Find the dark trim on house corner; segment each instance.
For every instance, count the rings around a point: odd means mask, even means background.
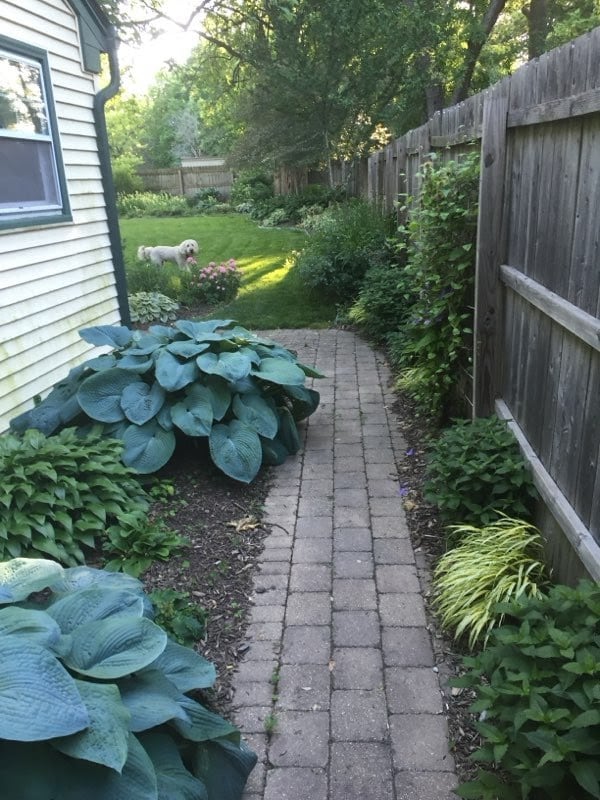
[[[111,247],[120,315],[122,324],[127,326],[131,324],[127,287],[116,200],[116,195],[112,173],[105,113],[105,104],[118,92],[120,85],[120,76],[117,58],[117,38],[113,27],[107,33],[106,39],[110,73],[110,82],[95,95],[93,108],[97,137],[98,149]]]

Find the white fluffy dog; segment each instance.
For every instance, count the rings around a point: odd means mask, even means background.
[[[186,239],[177,246],[140,246],[137,251],[138,259],[143,260],[148,260],[159,266],[168,261],[176,263],[180,267],[184,269],[189,269],[187,259],[192,258],[198,253],[199,249],[198,243],[192,239]]]

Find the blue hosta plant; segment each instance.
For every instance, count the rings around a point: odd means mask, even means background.
[[[49,435],[67,425],[79,425],[123,441],[123,463],[142,473],[153,473],[168,462],[175,449],[177,435],[208,439],[210,454],[217,467],[236,480],[250,483],[263,463],[280,464],[301,446],[296,423],[312,414],[319,404],[319,393],[305,386],[306,377],[322,377],[316,370],[298,362],[293,353],[269,339],[259,337],[230,320],[176,321],[173,326],[155,325],[144,331],[134,331],[122,326],[100,326],[81,330],[82,338],[95,345],[113,347],[113,352],[89,360],[69,373],[38,406],[11,421],[12,430],[19,432],[34,427]]]
[[[238,729],[194,699],[194,691],[210,687],[216,677],[213,665],[195,652],[170,640],[164,630],[152,621],[153,609],[139,582],[130,576],[83,567],[64,569],[55,562],[39,559],[17,559],[0,563],[0,779],[2,797],[30,800],[238,800],[257,757],[241,742]]]

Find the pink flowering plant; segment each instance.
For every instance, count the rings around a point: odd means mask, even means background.
[[[220,264],[212,262],[200,269],[191,266],[190,290],[194,298],[199,301],[213,304],[231,301],[236,297],[241,283],[242,276],[234,258]]]

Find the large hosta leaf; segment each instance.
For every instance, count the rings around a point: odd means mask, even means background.
[[[219,375],[227,380],[232,382],[240,380],[249,375],[253,366],[251,358],[247,355],[239,351],[237,352],[223,352],[217,355],[211,352],[200,355],[196,360],[198,367],[207,374]]]
[[[208,800],[208,795],[203,782],[191,774],[184,766],[178,748],[171,737],[164,733],[153,732],[139,735],[139,740],[151,759],[157,776],[159,798],[166,800]]]
[[[208,388],[199,384],[189,387],[181,401],[171,406],[171,415],[173,423],[181,430],[189,436],[209,436],[213,421],[213,409],[211,399],[211,394]]]
[[[179,320],[174,323],[174,327],[192,339],[199,342],[204,341],[217,341],[223,338],[221,334],[212,339],[206,336],[213,333],[219,328],[226,328],[234,322],[233,320],[223,320],[213,319],[197,322],[186,320]]]
[[[74,733],[83,729],[89,724],[88,714],[72,678],[55,656],[44,647],[28,641],[23,636],[3,636],[0,647],[0,738],[22,741],[38,741]]]
[[[184,698],[180,703],[186,714],[186,720],[174,719],[171,724],[186,739],[196,742],[202,742],[223,737],[230,737],[235,741],[239,741],[240,735],[237,728],[220,716],[210,711],[191,698]]]
[[[86,729],[73,735],[54,739],[52,743],[57,750],[69,756],[103,765],[120,773],[128,757],[130,714],[121,701],[119,689],[115,684],[99,684],[75,680],[75,683],[89,715],[90,723]]]
[[[143,585],[138,579],[123,573],[115,573],[104,570],[86,566],[78,566],[62,570],[58,579],[49,584],[57,596],[75,591],[92,587],[104,587],[108,589],[126,590],[143,597]],[[54,562],[43,562],[50,564]]]
[[[24,600],[32,593],[48,587],[63,577],[64,569],[60,564],[45,559],[16,558],[5,562],[0,562],[0,603],[17,602]]]
[[[156,379],[161,386],[168,391],[176,391],[185,387],[196,380],[199,375],[199,370],[194,361],[187,361],[183,363],[174,355],[165,349],[161,352],[156,361],[155,370],[155,375]]]
[[[290,453],[280,439],[277,436],[270,440],[261,437],[261,443],[263,454],[263,462],[270,466],[278,466],[284,463]]]
[[[181,701],[187,698],[158,670],[147,669],[132,677],[126,678],[119,682],[119,687],[123,703],[131,715],[130,727],[132,731],[137,732],[150,729],[174,719],[189,721],[186,713],[181,705]]]
[[[305,379],[305,375],[302,369],[292,362],[280,357],[263,358],[258,368],[252,370],[251,374],[264,380],[270,381],[272,383],[284,385],[303,385]]]
[[[125,464],[143,474],[148,474],[156,471],[167,463],[174,451],[176,442],[174,433],[163,428],[155,419],[142,426],[131,425],[127,428],[123,436],[124,449],[122,455],[122,459]]]
[[[139,374],[143,374],[147,372],[152,368],[154,361],[151,357],[144,355],[138,355],[127,352],[123,357],[118,360],[118,367],[123,370],[133,373]]]
[[[152,386],[142,382],[137,382],[125,387],[121,397],[121,407],[128,420],[137,425],[143,425],[157,415],[163,404],[166,396],[166,392],[158,383],[154,382]]]
[[[236,419],[227,424],[221,424],[213,426],[209,438],[209,444],[211,456],[215,464],[227,475],[239,481],[247,483],[251,482],[258,472],[262,462],[262,450],[258,434],[246,424]]]
[[[110,680],[128,675],[145,667],[156,659],[165,648],[167,641],[167,635],[162,629],[145,617],[112,617],[102,620],[86,623],[72,632],[72,650],[63,660],[69,668],[81,674],[104,680]]]
[[[20,742],[0,741],[0,795],[7,800],[46,800],[65,799],[61,791],[62,773],[68,766],[67,759],[45,742],[24,743]]]
[[[111,423],[121,421],[125,416],[121,406],[121,397],[124,389],[133,383],[141,381],[137,376],[117,368],[113,368],[92,375],[83,382],[78,390],[77,397],[81,408],[93,419],[103,422]]]
[[[228,410],[231,403],[232,393],[226,381],[222,378],[218,376],[208,376],[205,380],[205,385],[209,392],[213,412],[213,416],[218,422],[222,419]]]
[[[210,344],[206,342],[182,341],[174,341],[168,345],[166,349],[171,353],[177,356],[185,358],[195,358],[209,348]]]
[[[81,329],[78,334],[87,342],[99,346],[104,346],[108,345],[114,348],[121,348],[126,346],[131,342],[133,334],[131,330],[124,326],[115,326],[106,325],[102,326],[97,326]]]
[[[193,650],[169,640],[163,652],[148,666],[147,670],[159,670],[175,685],[180,692],[186,693],[196,689],[208,688],[213,685],[216,679],[215,666]]]
[[[47,613],[60,627],[61,633],[70,633],[85,623],[117,616],[127,616],[142,617],[144,610],[144,602],[140,593],[136,593],[123,589],[111,588],[107,586],[95,586],[68,595],[52,603],[47,609]]]
[[[0,609],[0,637],[8,635],[22,635],[30,642],[36,643],[46,648],[52,648],[58,645],[61,638],[61,630],[57,623],[50,615],[43,611],[34,609],[25,609],[17,607],[6,607]]]
[[[221,739],[213,742],[207,742],[197,751],[193,766],[194,772],[206,785],[210,798],[218,798],[218,800],[237,800],[241,797],[248,777],[257,762],[257,755],[242,742],[238,744],[227,739]]]
[[[246,423],[261,436],[271,439],[276,435],[279,423],[277,414],[274,408],[272,401],[270,402],[258,394],[237,394],[233,400],[233,412],[238,419]]]
[[[297,453],[300,447],[300,439],[295,421],[289,409],[285,408],[279,408],[279,426],[278,437],[285,446],[289,453],[293,454]]]
[[[288,385],[283,387],[287,396],[290,398],[292,406],[292,415],[296,421],[300,421],[308,417],[317,409],[320,399],[320,393],[314,390],[303,386],[292,386]]]

